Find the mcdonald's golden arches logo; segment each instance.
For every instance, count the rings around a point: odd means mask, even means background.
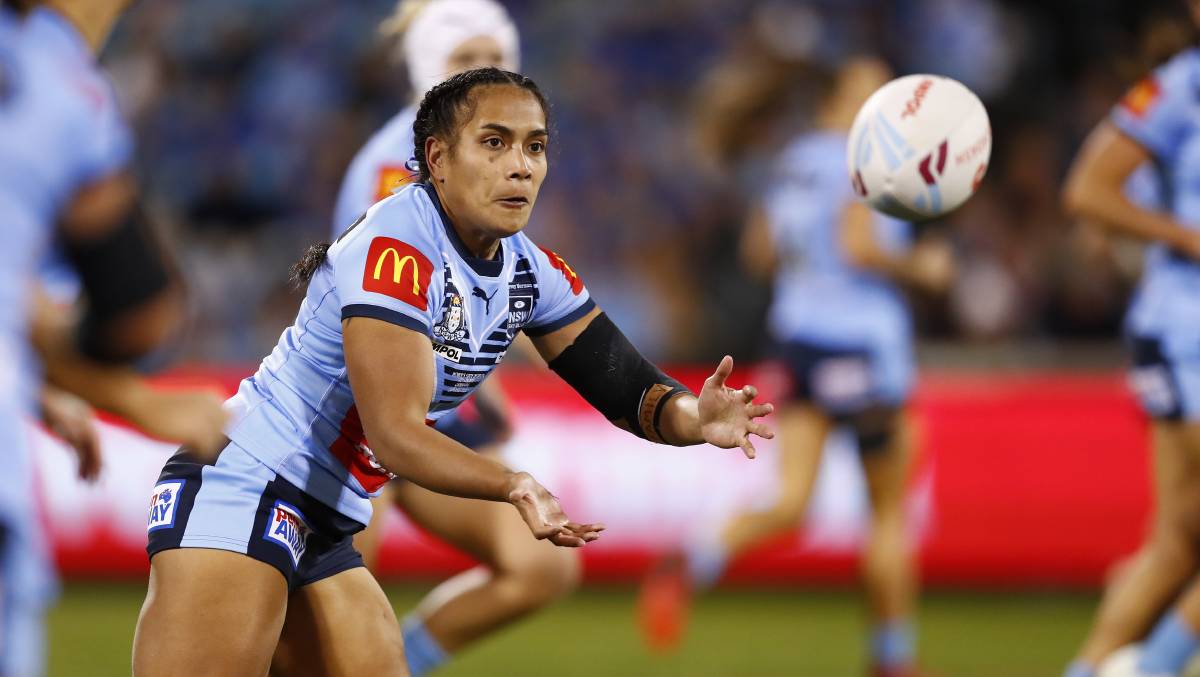
[[[367,256],[363,280],[363,290],[384,294],[405,302],[423,311],[428,309],[427,292],[433,269],[431,262],[419,250],[397,239],[379,236],[372,241]]]

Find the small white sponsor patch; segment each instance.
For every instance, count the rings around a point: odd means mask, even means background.
[[[310,531],[298,509],[282,501],[276,500],[263,538],[279,545],[288,551],[295,567],[297,566],[305,551],[307,537]]]
[[[439,355],[455,363],[460,362],[462,354],[461,349],[451,346],[439,343],[433,343],[433,350],[435,355]]]
[[[171,528],[174,524],[180,494],[186,480],[174,480],[159,483],[154,487],[149,507],[147,531]]]

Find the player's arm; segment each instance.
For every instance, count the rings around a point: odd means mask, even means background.
[[[31,339],[43,362],[47,382],[81,398],[91,405],[119,417],[145,433],[158,438],[181,443],[202,456],[214,456],[224,445],[223,428],[227,417],[222,407],[223,399],[219,394],[205,389],[157,389],[129,367],[96,362],[79,353],[72,336],[72,327],[64,321],[51,302],[39,293],[35,293]],[[58,404],[61,398],[54,398],[49,404]],[[51,412],[64,411],[64,406]]]
[[[170,336],[182,318],[181,288],[163,250],[154,239],[137,202],[136,188],[128,173],[118,172],[92,182],[78,191],[60,218],[61,235],[68,258],[79,275],[87,298],[85,316],[80,320],[78,341],[80,349],[92,359],[118,362],[134,360],[156,349]]]
[[[1129,176],[1141,165],[1153,159],[1149,151],[1107,119],[1097,126],[1089,136],[1071,167],[1062,194],[1064,207],[1069,214],[1101,225],[1112,231],[1152,242],[1161,242],[1194,258],[1200,259],[1200,233],[1187,229],[1168,214],[1145,209],[1132,202],[1125,194],[1124,185]]]
[[[920,239],[905,253],[893,253],[886,250],[878,240],[875,228],[875,214],[865,205],[856,201],[847,204],[842,213],[838,231],[840,246],[850,264],[886,277],[898,283],[918,289],[938,293],[944,291],[952,281],[954,273],[953,257],[948,245],[943,239],[929,237]]]
[[[585,315],[557,330],[531,338],[548,365],[590,404],[615,425],[653,442],[680,446],[709,443],[722,448],[740,447],[749,458],[754,458],[755,450],[749,438],[751,433],[770,440],[774,434],[755,419],[771,413],[773,405],[753,403],[758,391],[751,385],[736,390],[724,385],[733,368],[732,358],[726,356],[697,396],[643,357],[608,317],[596,307]]]
[[[598,537],[601,526],[570,523],[555,498],[528,473],[512,471],[494,459],[477,454],[424,423],[435,385],[435,359],[428,338],[419,332],[382,320],[358,316],[343,319],[343,342],[349,379],[364,431],[377,460],[392,473],[435,492],[462,497],[514,503],[536,537],[548,538],[558,545],[579,546]]]
[[[739,243],[739,257],[744,269],[760,279],[768,279],[774,271],[777,264],[777,256],[770,228],[770,222],[766,211],[761,205],[751,211]]]

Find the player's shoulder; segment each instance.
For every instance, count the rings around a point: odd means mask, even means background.
[[[356,156],[356,162],[377,166],[389,164],[403,165],[412,157],[413,147],[413,126],[416,110],[412,107],[407,107],[395,115],[372,135]]]
[[[115,91],[110,81],[96,62],[93,53],[81,34],[63,17],[50,8],[38,7],[31,12],[25,22],[23,40],[24,50],[38,71],[37,76],[55,84],[46,90],[56,99],[54,106],[59,113],[73,113],[83,121],[93,124],[103,123],[118,113]]]
[[[1180,86],[1190,86],[1195,87],[1200,81],[1200,47],[1191,47],[1178,53],[1157,69],[1156,76],[1166,84]]]
[[[376,203],[366,211],[358,223],[334,244],[334,249],[340,251],[353,241],[366,242],[379,236],[398,240],[428,251],[442,249],[446,238],[436,205],[429,194],[430,188],[425,184],[410,184],[390,196]]]
[[[802,179],[802,183],[806,184],[826,182],[830,179],[839,180],[844,176],[844,159],[847,140],[844,134],[831,132],[817,131],[802,133],[792,138],[779,153],[774,169],[774,177],[777,181]]]

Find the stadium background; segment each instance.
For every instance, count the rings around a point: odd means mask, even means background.
[[[916,299],[925,377],[917,401],[929,433],[913,501],[914,524],[921,529],[923,569],[934,590],[923,607],[921,649],[930,665],[952,675],[1056,675],[1078,642],[1108,566],[1138,543],[1146,508],[1145,425],[1122,383],[1118,323],[1137,268],[1137,247],[1103,240],[1064,217],[1057,204],[1058,183],[1082,136],[1150,63],[1192,38],[1187,24],[1168,2],[939,0],[794,2],[511,0],[507,4],[522,32],[523,70],[544,86],[554,106],[552,170],[529,231],[573,263],[601,304],[648,354],[688,371],[725,353],[758,358],[767,290],[741,272],[733,254],[743,216],[774,148],[805,126],[816,66],[867,50],[886,56],[898,71],[945,73],[971,86],[989,106],[996,141],[989,173],[978,195],[944,223],[956,245],[961,277],[947,299]],[[391,1],[158,0],[134,5],[102,55],[138,137],[138,165],[151,208],[167,225],[190,282],[191,325],[173,353],[162,358],[173,378],[229,385],[266,353],[292,318],[299,297],[286,286],[286,268],[311,241],[327,238],[334,196],[350,156],[409,98],[405,76],[375,32]],[[689,510],[717,514],[770,489],[770,449],[752,466],[731,456],[647,449],[612,433],[542,372],[509,368],[504,382],[522,412],[512,454],[563,495],[570,508],[614,527],[589,557],[586,592],[477,650],[445,674],[855,674],[860,663],[857,601],[849,590],[862,496],[844,445],[834,440],[812,520],[794,536],[769,545],[737,567],[723,591],[700,602],[689,639],[677,656],[651,656],[638,644],[629,584],[659,550],[687,537]],[[130,635],[144,584],[143,499],[168,448],[105,423],[109,474],[97,488],[74,485],[66,458],[45,438],[41,478],[47,517],[67,583],[51,629],[53,674],[127,674]],[[399,522],[390,531],[383,565],[400,582],[393,600],[405,610],[431,577],[466,563]]]

